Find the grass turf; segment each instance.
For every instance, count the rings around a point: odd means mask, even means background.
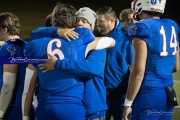
[[[173,114],[173,120],[180,120],[180,71],[178,71],[178,72],[173,74],[174,80],[175,80],[174,83],[174,88],[176,92],[177,98],[179,105],[178,107],[175,107]]]

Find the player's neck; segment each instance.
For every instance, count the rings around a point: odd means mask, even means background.
[[[160,17],[159,16],[155,16],[149,15],[145,13],[142,13],[140,16],[141,21],[142,19],[153,18],[160,19]]]
[[[5,41],[7,41],[11,39],[15,39],[20,37],[18,35],[14,35],[12,36],[7,36],[7,37]]]
[[[1,47],[4,43],[4,41],[0,41],[0,45]]]

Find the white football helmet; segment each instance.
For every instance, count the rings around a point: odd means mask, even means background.
[[[138,15],[141,14],[142,11],[151,11],[155,12],[164,13],[165,6],[166,4],[166,0],[134,0],[131,4],[131,9],[133,10],[134,14]]]

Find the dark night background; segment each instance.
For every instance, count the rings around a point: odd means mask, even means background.
[[[81,7],[89,7],[95,11],[100,7],[105,6],[111,6],[116,12],[117,16],[119,16],[120,11],[126,8],[130,8],[131,4],[130,6],[132,0],[0,0],[0,12],[12,12],[16,14],[20,19],[21,25],[21,35],[26,36],[27,32],[29,32],[35,28],[41,25],[44,25],[44,20],[47,14],[51,13],[52,9],[53,9],[57,2],[62,1],[60,2],[68,3],[74,6],[78,9]],[[174,20],[175,21],[180,25],[180,14],[178,14],[178,0],[167,0],[166,3],[166,5],[165,12],[163,17],[169,18]]]

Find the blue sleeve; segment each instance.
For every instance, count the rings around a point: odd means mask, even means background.
[[[34,54],[36,50],[34,46],[33,42],[29,42],[26,46],[24,52],[25,56],[34,56]]]
[[[138,23],[133,24],[128,30],[128,35],[132,38],[138,38],[142,39],[149,38],[150,37],[150,33],[149,29],[145,24],[137,22]]]
[[[8,44],[4,46],[3,45],[2,52],[3,50],[2,55],[3,56],[21,56],[22,54],[23,48],[20,46],[16,44]]]
[[[88,29],[86,29],[86,33],[84,37],[84,39],[83,39],[85,44],[92,42],[94,39],[95,41],[95,37],[92,32]]]
[[[56,37],[57,36],[57,32],[58,28],[54,27],[40,27],[34,30],[30,33],[30,38],[31,40],[38,39],[44,37]]]
[[[32,64],[34,67],[39,68],[37,66],[38,65],[39,61],[36,61],[35,59],[38,59],[38,56],[35,56],[35,54],[37,50],[35,49],[36,47],[34,47],[34,44],[33,41],[29,42],[26,46],[24,52],[25,55],[28,58],[28,64]],[[34,59],[34,60],[31,60],[31,59]],[[30,60],[30,61],[29,61]]]
[[[93,50],[85,60],[73,60],[69,59],[57,60],[55,64],[55,69],[58,70],[59,70],[66,73],[71,74],[78,76],[85,77],[88,75],[89,76],[98,76],[98,74],[102,74],[104,72],[104,68],[105,64],[106,54],[105,50],[95,50],[94,52]]]
[[[129,40],[129,42],[126,49],[127,56],[126,59],[128,64],[131,65],[132,65],[133,61],[134,52],[132,44],[132,40]]]
[[[95,37],[92,32],[93,31],[91,31],[87,28],[77,28],[73,31],[77,32],[82,39],[83,40],[83,44],[87,44],[93,41],[94,39],[95,41]]]

